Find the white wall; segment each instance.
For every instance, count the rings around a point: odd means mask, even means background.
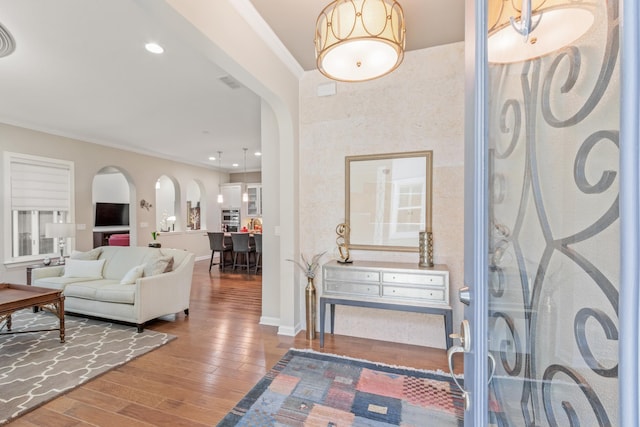
[[[360,83],[337,83],[337,95],[328,97],[316,96],[317,85],[329,82],[317,71],[306,73],[300,84],[300,200],[299,207],[301,252],[309,255],[328,250],[325,260],[335,257],[335,226],[344,221],[344,156],[382,153],[433,150],[433,227],[435,263],[447,265],[450,271],[450,298],[454,307],[454,326],[462,319],[462,307],[455,296],[463,281],[463,183],[464,49],[463,42],[407,53],[399,69],[381,79]],[[337,306],[335,333],[444,348],[443,318],[438,316]],[[418,263],[418,253],[366,251],[352,251],[352,257],[356,260],[389,260]],[[301,288],[307,283],[302,277],[297,285]],[[316,287],[321,288],[321,278],[316,276]]]
[[[77,231],[72,243],[77,250],[87,250],[93,248],[93,187],[94,177],[104,168],[115,167],[122,172],[132,185],[129,202],[131,203],[132,217],[135,221],[131,228],[132,246],[146,246],[151,240],[151,233],[155,228],[156,217],[155,196],[155,184],[158,177],[163,174],[170,175],[179,185],[182,191],[186,191],[187,183],[194,179],[204,184],[206,190],[212,192],[213,196],[207,198],[207,224],[220,224],[219,211],[216,206],[216,195],[219,182],[228,180],[228,176],[212,170],[103,146],[8,125],[0,123],[0,151],[8,151],[73,161],[75,180],[75,223],[85,228]],[[159,239],[163,246],[184,249],[194,252],[196,256],[204,259],[210,256],[209,244],[205,230],[164,233]],[[26,283],[25,264],[4,265],[0,263],[0,280],[16,283]],[[140,207],[139,202],[143,198],[155,205],[149,210]],[[183,219],[186,214],[186,203],[181,203],[179,206]],[[0,261],[5,259],[4,248],[0,245]],[[4,177],[0,175],[0,188],[4,189]],[[4,221],[4,212],[0,210],[0,221]],[[180,196],[181,201],[187,199],[185,194]]]

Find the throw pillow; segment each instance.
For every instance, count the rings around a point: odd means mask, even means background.
[[[155,258],[154,258],[145,264],[144,269],[144,277],[156,275],[164,273],[171,270],[167,270],[172,267],[173,261],[173,257],[169,256],[160,256]]]
[[[134,267],[125,274],[120,283],[121,284],[125,285],[126,284],[135,284],[135,283],[137,279],[142,277],[143,275],[145,265],[143,264]]]
[[[102,272],[105,261],[104,259],[100,260],[88,260],[68,259],[65,265],[65,269],[63,277],[78,278],[76,277],[85,278],[102,278]]]
[[[102,251],[102,248],[95,248],[91,250],[86,252],[82,252],[74,250],[71,254],[70,257],[71,259],[88,260],[97,260],[100,255]]]

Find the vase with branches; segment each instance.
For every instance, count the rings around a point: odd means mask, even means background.
[[[315,339],[316,311],[316,291],[314,283],[314,279],[322,257],[326,252],[315,254],[311,259],[306,258],[303,253],[300,255],[302,262],[291,259],[286,260],[292,262],[299,267],[307,278],[307,285],[305,288],[306,327],[306,336],[309,341]]]
[[[291,259],[286,260],[292,262],[299,267],[308,279],[312,279],[315,277],[316,271],[320,264],[319,263],[322,257],[327,251],[314,255],[309,261],[303,254],[300,255],[302,262]]]

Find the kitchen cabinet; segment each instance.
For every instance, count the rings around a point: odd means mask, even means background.
[[[246,213],[248,217],[257,217],[262,216],[262,184],[247,184],[247,190],[248,196],[247,209]]]
[[[220,188],[223,196],[223,202],[221,205],[221,209],[241,208],[242,204],[242,196],[243,184],[239,183],[229,183],[225,184],[221,184]]]

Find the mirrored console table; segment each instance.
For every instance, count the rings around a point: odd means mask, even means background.
[[[449,271],[445,265],[439,265],[429,268],[420,268],[417,264],[363,261],[345,264],[332,261],[322,266],[323,276],[322,295],[320,299],[320,347],[324,347],[324,337],[326,314],[326,306],[330,304],[330,333],[334,334],[335,314],[335,304],[342,305],[440,315],[444,316],[445,341],[447,349],[453,345],[450,335],[453,331],[452,309],[449,304]]]

